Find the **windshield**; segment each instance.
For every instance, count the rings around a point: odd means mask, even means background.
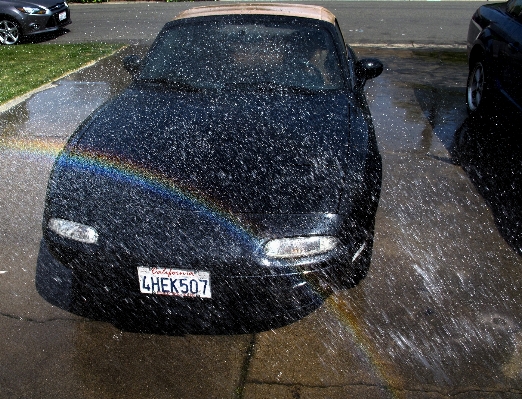
[[[298,88],[315,90],[338,89],[344,86],[336,46],[329,30],[314,21],[299,19],[282,19],[271,17],[264,20],[258,16],[255,20],[248,18],[195,19],[176,24],[163,31],[143,63],[138,81],[173,85],[184,88],[224,88],[229,87],[252,88]]]

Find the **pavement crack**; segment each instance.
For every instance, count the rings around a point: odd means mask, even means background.
[[[345,384],[306,384],[300,383],[268,381],[253,380],[249,380],[247,384],[258,385],[270,385],[277,386],[294,387],[302,389],[314,389],[333,388],[356,387],[374,387],[378,388],[387,389],[385,385],[380,384],[364,383],[364,382]]]
[[[446,398],[449,396],[456,398],[462,397],[469,398],[471,393],[473,397],[488,394],[504,394],[521,395],[522,391],[517,389],[508,388],[504,389],[493,389],[474,387],[470,387],[455,389],[448,388],[447,390],[437,388],[429,389],[428,387],[424,388],[393,388],[394,395],[391,397],[408,397],[414,394],[430,395],[430,397],[435,397]],[[356,387],[375,388],[388,392],[390,387],[382,384],[375,384],[362,382],[345,384],[305,384],[299,383],[271,381],[249,380],[248,384],[255,385],[282,386],[292,388],[290,391],[293,395],[296,391],[298,393],[306,389],[321,389],[334,388],[343,389]]]
[[[44,324],[52,322],[61,321],[74,321],[74,319],[72,318],[61,318],[59,317],[46,319],[44,320],[40,320],[28,317],[19,316],[6,313],[0,312],[0,317],[4,317],[8,319],[16,320],[20,321],[33,323],[40,324]]]
[[[247,347],[245,357],[243,361],[243,364],[241,368],[241,372],[239,378],[238,384],[235,390],[234,399],[243,399],[244,390],[251,362],[255,349],[256,339],[256,335],[252,334],[250,341]]]

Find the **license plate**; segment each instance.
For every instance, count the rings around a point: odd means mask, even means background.
[[[198,271],[175,269],[156,267],[138,267],[138,274],[141,293],[150,294],[189,297],[194,297],[211,298],[210,277],[209,272],[203,271]]]
[[[67,17],[66,11],[62,11],[64,12],[60,12],[58,15],[59,21],[62,21],[66,19]]]

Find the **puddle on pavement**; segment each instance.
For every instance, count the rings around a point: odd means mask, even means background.
[[[91,112],[110,97],[110,88],[108,82],[84,82],[63,79],[57,82],[55,87],[37,94],[28,100],[5,112],[1,121],[2,125],[2,137],[62,138],[66,139],[81,121],[87,117]]]
[[[138,54],[143,54],[146,48],[141,46],[132,46],[126,48],[115,55],[107,58],[92,66],[71,74],[65,78],[55,82],[51,88],[37,93],[27,100],[0,114],[0,148],[12,146],[19,148],[25,143],[28,150],[42,148],[57,152],[79,124],[98,107],[129,84],[131,80],[129,74],[124,70],[121,62],[123,57],[131,53]]]

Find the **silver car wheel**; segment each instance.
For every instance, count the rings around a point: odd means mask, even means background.
[[[485,88],[485,78],[484,67],[481,61],[475,63],[469,75],[467,85],[467,104],[469,111],[473,112],[478,109],[480,105],[483,101]]]
[[[20,32],[17,23],[13,22],[9,20],[0,20],[0,44],[7,45],[11,45],[15,44],[19,41],[20,37]]]

